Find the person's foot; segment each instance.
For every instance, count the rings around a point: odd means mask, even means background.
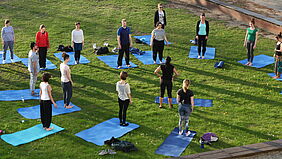
[[[68,109],[75,107],[74,106],[69,105],[64,108]]]
[[[44,130],[46,130],[46,127],[43,127]]]
[[[251,61],[248,66],[252,66],[252,65]]]
[[[170,103],[169,108],[173,108],[173,105],[171,104]]]
[[[54,129],[53,127],[51,128],[47,128],[44,130],[50,131]]]
[[[123,123],[122,126],[128,126],[130,124],[128,123]]]
[[[188,136],[192,133],[189,131],[188,131],[184,134],[187,136]]]
[[[1,63],[5,64],[6,62],[6,60],[2,60],[4,61]]]
[[[279,77],[281,76],[275,76],[272,78],[277,79],[281,78]]]
[[[183,131],[182,129],[180,132],[179,130],[179,135],[182,135]]]
[[[14,63],[14,60],[12,59],[11,58],[11,62]]]
[[[204,56],[202,56],[202,59],[204,59]]]
[[[163,108],[163,106],[161,105],[159,105],[159,108]]]
[[[122,124],[124,123],[120,122],[120,126],[124,125]]]
[[[78,64],[76,60],[75,63],[76,64]]]
[[[122,67],[123,66],[118,66],[118,69],[121,69]]]
[[[160,61],[160,64],[164,64],[163,61]]]
[[[251,62],[246,62],[248,63],[244,64],[248,66],[250,63]]]
[[[154,64],[156,64],[156,61],[154,61]]]
[[[131,67],[131,65],[126,65],[127,67]]]
[[[201,59],[201,56],[198,55],[198,59]]]

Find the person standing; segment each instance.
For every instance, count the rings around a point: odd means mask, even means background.
[[[80,57],[81,51],[84,45],[84,36],[83,31],[84,30],[80,29],[80,22],[76,22],[75,24],[75,28],[72,32],[71,40],[72,42],[72,47],[74,48],[75,54],[75,64],[79,64]]]
[[[245,64],[248,66],[252,66],[254,55],[254,50],[256,47],[258,36],[258,31],[260,31],[256,28],[255,27],[255,20],[253,17],[249,24],[249,28],[247,28],[244,42],[244,47],[248,48],[247,49],[247,54],[248,62]]]
[[[281,48],[282,40],[282,32],[280,32],[276,37],[277,41],[275,51],[275,67],[274,71],[276,76],[272,78],[276,79],[280,78],[280,77],[282,70],[282,46]]]
[[[127,24],[126,19],[122,19],[121,24],[122,22],[122,27],[120,27],[117,31],[117,37],[119,52],[117,64],[119,69],[122,68],[122,62],[124,53],[125,53],[125,57],[126,65],[127,67],[131,67],[130,63],[129,62],[130,58],[129,55],[129,48],[132,47],[132,41],[131,32],[129,27],[127,27]]]
[[[36,44],[39,48],[39,64],[41,69],[46,69],[46,61],[47,51],[50,47],[48,33],[46,30],[46,26],[43,24],[41,24],[39,28],[39,30],[36,34]]]
[[[190,132],[189,130],[188,132],[189,117],[192,112],[193,112],[194,108],[194,96],[193,91],[190,90],[189,87],[191,83],[190,80],[185,79],[184,81],[183,79],[183,84],[182,89],[179,89],[177,93],[177,101],[179,106],[178,110],[179,114],[179,135],[182,135],[184,129],[186,132],[186,136],[189,136]],[[184,128],[183,130],[183,126],[184,124]]]
[[[119,112],[120,127],[121,126],[127,126],[130,124],[126,123],[126,114],[129,104],[132,104],[132,99],[130,87],[128,83],[127,84],[126,79],[128,76],[127,72],[122,71],[120,74],[120,82],[119,80],[116,84],[116,90],[118,93]]]
[[[176,76],[180,75],[179,74],[176,69],[170,62],[171,62],[171,58],[168,56],[167,58],[166,56],[166,61],[164,65],[160,65],[154,72],[160,79],[160,87],[161,91],[160,96],[160,104],[159,108],[163,108],[162,103],[163,105],[163,100],[165,92],[166,87],[167,89],[168,97],[169,107],[172,108],[172,93],[173,79],[177,77]],[[162,71],[162,76],[158,73],[161,71]]]
[[[1,33],[2,43],[4,52],[3,57],[3,64],[7,63],[6,62],[6,55],[8,47],[9,47],[10,51],[11,62],[15,62],[13,60],[14,46],[15,38],[14,31],[12,26],[10,26],[10,20],[6,19],[4,23],[6,25],[2,28]]]
[[[158,5],[158,9],[155,13],[154,20],[154,27],[156,27],[157,22],[160,22],[162,25],[162,29],[164,29],[167,24],[166,19],[166,13],[163,9],[163,6],[160,2]]]
[[[200,17],[200,19],[197,23],[196,28],[196,38],[198,42],[198,59],[200,59],[201,57],[201,53],[202,51],[202,59],[204,59],[204,56],[206,52],[206,48],[209,32],[209,22],[206,20],[205,13],[202,13]]]
[[[29,51],[28,58],[28,69],[30,73],[30,85],[31,95],[34,96],[35,94],[34,89],[35,91],[35,86],[37,81],[38,73],[40,72],[39,61],[38,48],[35,43],[36,42],[32,42],[30,45],[31,50]]]
[[[166,37],[165,31],[166,30],[162,29],[162,25],[161,22],[157,22],[156,27],[152,32],[151,35],[151,43],[150,45],[153,50],[153,56],[154,64],[156,64],[157,54],[158,52],[159,56],[159,59],[162,64],[163,55],[164,45],[165,45],[164,41],[166,41],[168,44],[168,41]]]

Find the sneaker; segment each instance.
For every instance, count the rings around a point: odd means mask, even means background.
[[[75,63],[76,64],[78,64],[76,60]]]
[[[12,59],[11,58],[11,62],[14,63],[14,60]]]
[[[131,65],[126,65],[127,67],[131,67]]]
[[[188,131],[184,134],[187,136],[188,136],[192,133],[189,131]]]
[[[180,132],[179,130],[179,135],[182,135],[183,131],[182,129]]]
[[[7,63],[6,62],[6,60],[3,60],[3,64]]]
[[[154,64],[156,64],[156,61],[154,61]]]
[[[198,59],[201,59],[201,56],[198,56]]]
[[[202,56],[202,59],[204,59],[204,56]]]
[[[121,66],[116,67],[119,69],[120,69],[123,67]]]
[[[128,123],[123,123],[122,126],[128,126],[130,124]]]
[[[108,151],[107,150],[103,150],[98,154],[100,155],[104,155],[108,154]]]

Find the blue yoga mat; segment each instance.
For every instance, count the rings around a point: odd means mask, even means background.
[[[74,52],[67,52],[67,53],[70,57],[70,62],[69,60],[68,65],[75,65]],[[88,60],[88,59],[81,55],[80,58],[80,59],[79,63],[82,64],[86,64],[91,62]],[[58,52],[60,53],[55,53],[53,54],[63,62],[64,61],[62,56],[62,52]]]
[[[108,55],[106,56],[97,56],[98,59],[102,61],[110,67],[113,68],[118,69],[117,66],[118,55]],[[125,59],[123,59],[122,64],[122,68],[120,69],[125,69],[137,67],[137,65],[133,64],[135,63],[130,62],[131,67],[127,67],[126,64]]]
[[[131,123],[129,123],[129,125],[125,127],[119,125],[119,119],[117,118],[113,118],[109,120],[108,120],[96,125],[93,127],[86,130],[84,130],[76,134],[75,135],[87,141],[95,144],[100,146],[104,145],[104,141],[111,139],[113,137],[117,138],[122,136],[127,133],[139,127],[139,125]]]
[[[8,49],[6,55],[6,60],[5,64],[12,63],[11,60],[10,56],[10,52]],[[16,55],[14,52],[13,57],[14,55],[13,60],[14,62],[13,63],[18,62],[22,61],[20,60],[22,59],[17,56]],[[0,51],[0,64],[3,64],[3,51]]]
[[[23,90],[10,90],[0,91],[0,101],[12,101],[29,100],[39,100],[39,96],[31,96],[31,94],[30,89],[25,89]],[[35,91],[36,93],[40,93],[38,92],[41,90],[37,89]]]
[[[275,77],[276,76],[275,73],[269,73],[267,74],[271,77]],[[278,78],[280,79],[276,79],[274,80],[282,81],[282,77]]]
[[[145,54],[141,55],[136,54],[132,54],[140,61],[145,65],[149,65],[154,64],[153,57],[153,52],[151,51],[145,51]],[[157,56],[157,64],[160,64],[159,58]],[[165,59],[163,59],[162,62],[165,62]]]
[[[43,70],[47,70],[56,69],[57,68],[55,64],[53,64],[50,60],[46,59],[46,69]],[[23,58],[21,59],[23,64],[27,67],[28,67],[28,58]]]
[[[28,119],[39,119],[40,117],[40,105],[35,106],[23,108],[19,108],[17,111],[24,117]],[[75,107],[68,109],[64,108],[64,104],[63,100],[56,102],[58,107],[59,108],[52,108],[52,116],[54,116],[62,114],[71,113],[76,111],[80,111],[81,109],[81,108],[71,103],[69,104]]]
[[[214,59],[215,57],[215,48],[206,47],[206,52],[204,58],[205,59]],[[192,46],[190,47],[189,58],[198,58],[198,46]]]
[[[18,146],[19,145],[28,143],[33,141],[47,136],[58,132],[64,130],[64,128],[62,128],[54,124],[51,124],[49,128],[54,127],[54,129],[50,131],[47,131],[43,129],[42,124],[38,124],[30,128],[17,132],[10,134],[5,134],[0,136],[2,140],[14,146]]]
[[[166,156],[179,157],[181,154],[186,148],[190,143],[196,134],[196,132],[194,131],[189,131],[191,132],[189,136],[185,136],[185,133],[182,134],[184,135],[179,135],[178,133],[179,129],[177,128],[175,128],[171,133],[155,152],[157,154],[165,155]]]
[[[194,104],[195,106],[208,107],[212,107],[213,105],[213,100],[205,99],[194,99]],[[172,98],[172,104],[178,104],[177,101],[177,99],[176,98]],[[163,102],[164,103],[168,104],[168,97],[164,97]],[[159,103],[159,97],[156,97],[155,99],[155,103]]]
[[[260,55],[254,56],[253,63],[254,64],[250,67],[261,68],[274,63],[274,57],[269,56],[262,54]],[[243,59],[245,60],[237,61],[240,63],[244,65],[248,62],[247,59]]]
[[[144,35],[140,36],[134,36],[134,38],[138,39],[144,43],[148,45],[150,45],[151,35]],[[170,42],[168,42],[168,44],[173,44]],[[166,45],[167,45],[166,41],[165,44]]]

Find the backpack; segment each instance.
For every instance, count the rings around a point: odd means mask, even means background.
[[[95,52],[96,55],[106,54],[110,52],[109,51],[108,47],[97,47],[94,52]]]
[[[221,62],[216,62],[214,66],[216,68],[223,68],[224,66],[224,61],[219,61]]]
[[[218,141],[219,138],[218,137],[216,134],[209,132],[210,133],[205,133],[200,139],[200,143],[203,144],[211,145],[212,142],[214,142]]]
[[[130,53],[134,54],[141,55],[145,54],[145,51],[142,51],[137,48],[130,48],[130,51],[129,49]]]
[[[64,51],[67,52],[72,52],[73,50],[74,49],[70,46],[66,46],[65,48],[64,46]]]
[[[114,150],[126,152],[135,151],[139,150],[130,142],[126,141],[121,141],[113,137],[109,140],[104,141],[104,143],[111,146]]]

